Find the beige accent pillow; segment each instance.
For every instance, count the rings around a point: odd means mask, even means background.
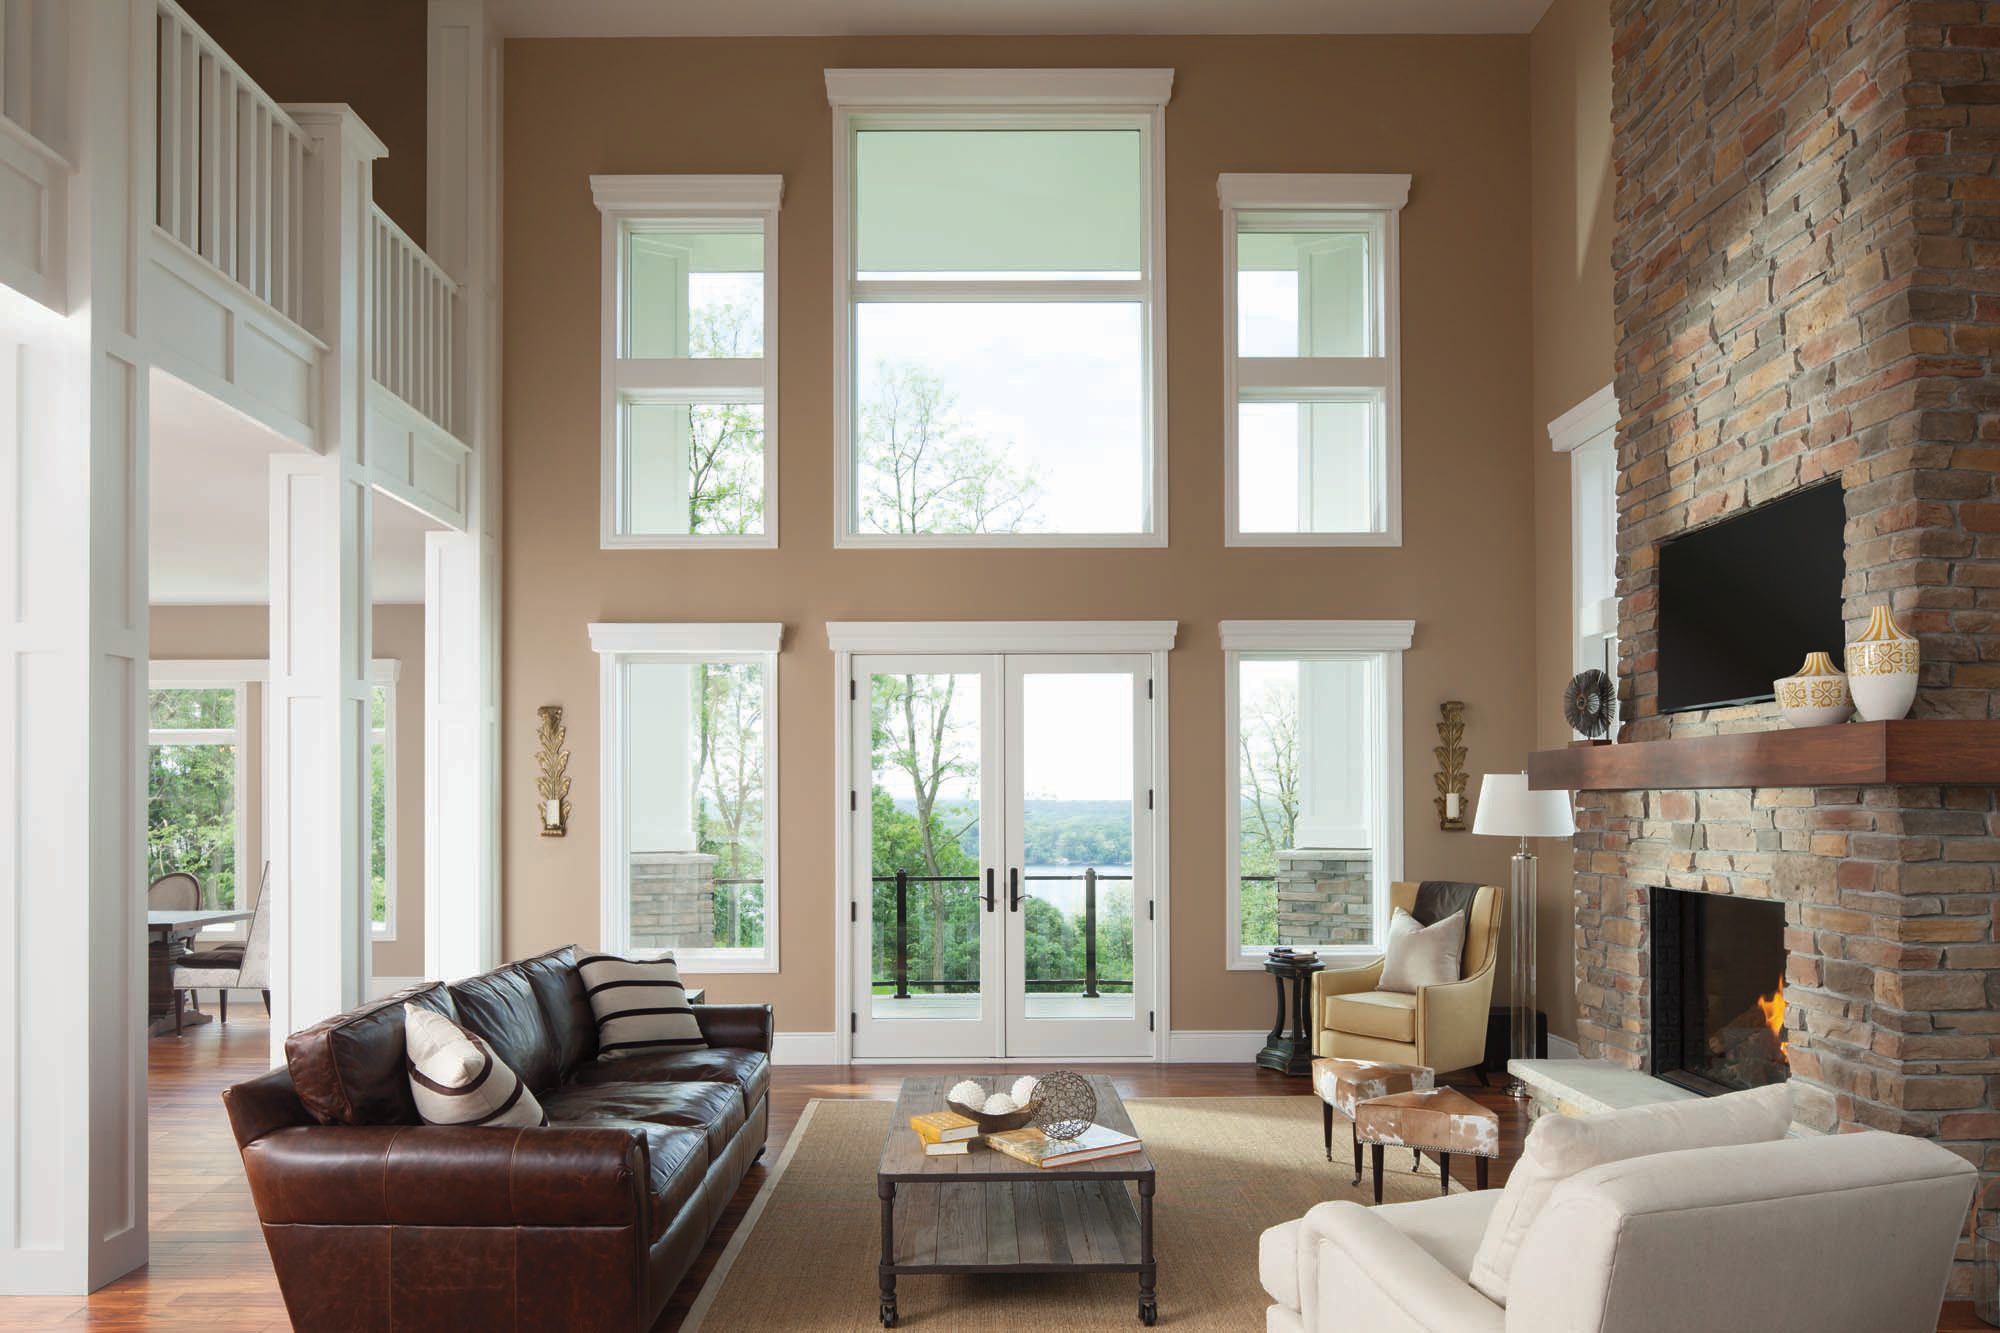
[[[1466,914],[1460,911],[1429,926],[1421,926],[1407,910],[1397,907],[1390,923],[1380,990],[1411,994],[1423,987],[1461,980],[1461,960],[1465,938]]]
[[[1785,1138],[1793,1116],[1790,1087],[1783,1083],[1717,1097],[1649,1104],[1591,1116],[1544,1115],[1535,1122],[1490,1218],[1469,1274],[1471,1284],[1492,1301],[1505,1306],[1511,1270],[1522,1243],[1555,1189],[1567,1178],[1598,1165],[1656,1153],[1774,1141]]]
[[[547,1125],[547,1117],[537,1099],[515,1072],[480,1038],[438,1013],[405,1004],[405,1038],[408,1076],[419,1114],[427,1124],[502,1127],[527,1127]]]

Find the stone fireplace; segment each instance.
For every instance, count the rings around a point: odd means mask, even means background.
[[[1682,532],[1837,475],[1847,514],[1843,617],[1851,634],[1882,603],[1920,640],[1923,664],[1914,719],[1961,719],[1924,732],[1936,763],[1901,762],[1888,730],[1786,741],[1795,762],[1689,776],[1669,764],[1627,763],[1626,780],[1544,783],[1579,788],[1574,911],[1580,1046],[1584,1054],[1650,1070],[1663,1024],[1685,1023],[1685,996],[1664,1016],[1653,987],[1662,952],[1682,946],[1652,909],[1655,889],[1772,903],[1783,916],[1785,1040],[1799,1120],[1821,1130],[1866,1127],[1933,1136],[1988,1170],[2000,1170],[2000,824],[1995,696],[2000,684],[2000,294],[2000,34],[1974,5],[1779,0],[1718,6],[1701,0],[1612,0],[1619,501],[1618,573],[1621,707],[1631,750],[1783,728],[1771,704],[1666,715],[1658,711],[1658,544]],[[1874,737],[1888,756],[1848,763]],[[1823,775],[1800,755],[1832,754]]]
[[[1651,1023],[1651,1069],[1662,1078],[1706,1095],[1747,1090],[1790,1078],[1785,989],[1788,954],[1784,904],[1775,901],[1654,887],[1649,896]]]

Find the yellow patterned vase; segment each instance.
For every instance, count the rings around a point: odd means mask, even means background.
[[[1774,682],[1775,697],[1786,720],[1792,727],[1810,727],[1843,723],[1851,718],[1855,709],[1847,677],[1834,667],[1826,652],[1813,652],[1808,655],[1797,674]]]
[[[1897,720],[1906,716],[1914,700],[1918,683],[1919,645],[1916,638],[1897,627],[1886,605],[1874,607],[1865,633],[1846,645],[1846,665],[1852,700],[1862,719],[1869,721]]]

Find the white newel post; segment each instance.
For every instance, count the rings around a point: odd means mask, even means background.
[[[318,430],[324,457],[277,456],[272,459],[267,850],[271,861],[273,977],[272,1059],[282,1060],[285,1034],[361,1002],[367,978],[368,784],[371,505],[365,449],[367,222],[373,160],[385,153],[379,140],[344,106],[287,107],[309,137],[306,209],[311,223],[306,282],[308,326],[329,346],[321,361]]]
[[[463,287],[462,435],[470,447],[466,532],[428,534],[426,580],[426,974],[453,979],[485,970],[500,962],[499,833],[501,823],[499,681],[501,462],[500,399],[500,40],[489,25],[482,0],[430,0],[427,57],[428,156],[426,250]],[[568,705],[572,719],[589,716],[585,700],[547,700]],[[525,818],[534,794],[524,783],[518,803]]]
[[[68,313],[58,313],[0,289],[0,626],[0,914],[7,997],[0,1016],[0,1293],[86,1293],[148,1260],[146,1053],[147,967],[144,921],[147,638],[147,371],[137,344],[136,251],[152,205],[153,4],[108,0],[63,8],[68,41],[36,74],[59,80],[61,113],[51,138],[76,168],[66,181],[67,215],[49,218],[51,232],[66,237],[57,291]]]

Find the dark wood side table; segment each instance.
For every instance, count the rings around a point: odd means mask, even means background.
[[[1255,1058],[1256,1065],[1301,1078],[1309,1074],[1314,1056],[1308,1012],[1313,974],[1325,968],[1317,957],[1307,958],[1267,958],[1263,969],[1274,976],[1277,994],[1276,1018],[1265,1045]],[[1293,984],[1289,1005],[1293,1030],[1288,1037],[1284,1032],[1288,1007],[1287,980]]]

